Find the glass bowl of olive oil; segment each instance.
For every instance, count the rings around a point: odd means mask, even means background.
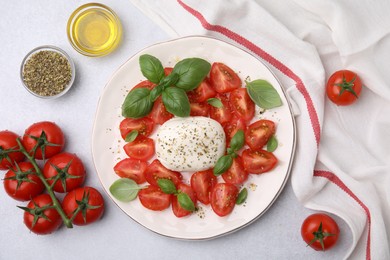
[[[117,48],[121,40],[122,34],[122,28],[120,20],[113,10],[103,4],[95,3],[88,3],[77,8],[71,15],[68,21],[67,30],[68,39],[75,50],[84,55],[94,57],[107,55]]]

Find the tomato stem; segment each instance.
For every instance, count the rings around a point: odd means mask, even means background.
[[[54,193],[53,188],[47,181],[44,176],[36,161],[34,157],[35,152],[34,150],[33,155],[30,155],[22,144],[19,138],[18,137],[17,142],[21,151],[31,163],[33,165],[37,175],[40,178],[46,189],[53,202],[53,206],[57,211],[61,217],[64,223],[67,228],[72,228],[73,226],[72,222],[67,216],[63,210],[60,203],[56,197]]]

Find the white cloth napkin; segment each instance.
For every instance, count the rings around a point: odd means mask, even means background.
[[[390,0],[369,1],[337,0],[320,1],[284,0],[269,1],[265,0],[231,1],[225,0],[203,1],[190,0],[174,1],[130,0],[139,8],[174,37],[192,35],[210,35],[230,42],[248,50],[270,65],[282,83],[295,107],[298,136],[297,150],[291,178],[294,191],[299,201],[308,208],[330,212],[344,219],[351,229],[353,237],[352,246],[344,258],[359,259],[390,259],[389,247],[390,223],[390,166],[390,154],[388,150],[390,146],[390,67],[387,63],[390,59],[390,17],[387,13],[390,9]],[[325,93],[326,79],[337,69],[347,69],[357,72],[361,77],[365,86],[357,103],[347,107],[338,107],[327,99]]]

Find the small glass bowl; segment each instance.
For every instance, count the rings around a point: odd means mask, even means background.
[[[69,42],[76,51],[86,56],[95,57],[105,56],[115,50],[121,42],[122,34],[122,26],[119,18],[115,12],[111,8],[99,3],[88,3],[77,8],[69,17],[67,25],[67,34]]]
[[[20,77],[24,87],[33,95],[40,98],[47,99],[52,99],[60,97],[70,90],[74,82],[76,73],[75,66],[74,62],[73,61],[67,53],[63,50],[55,46],[48,45],[44,45],[33,49],[25,56],[22,62],[20,72]],[[70,65],[71,71],[71,78],[69,82],[61,92],[55,95],[48,96],[40,95],[37,93],[31,90],[25,83],[23,74],[24,68],[26,63],[33,54],[40,52],[41,51],[52,51],[61,54],[62,56],[66,58]]]

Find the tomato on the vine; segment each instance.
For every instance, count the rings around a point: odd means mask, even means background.
[[[79,187],[69,192],[64,198],[62,204],[63,209],[66,215],[72,220],[73,224],[78,225],[87,225],[96,221],[101,218],[104,212],[104,200],[102,196],[99,191],[94,188],[90,187]]]
[[[0,170],[6,170],[13,166],[15,162],[17,163],[23,161],[24,157],[24,155],[20,152],[11,152],[9,151],[15,150],[19,148],[18,145],[17,141],[16,141],[19,137],[16,133],[6,130],[2,131],[0,131]]]
[[[210,72],[210,80],[211,84],[215,91],[219,93],[226,93],[241,87],[241,80],[238,76],[231,68],[226,65],[222,63],[215,62],[214,64],[213,62]]]
[[[29,162],[21,162],[17,164],[6,173],[4,179],[4,188],[8,195],[16,200],[23,201],[30,200],[44,191],[45,187],[41,180],[36,173],[33,165]]]
[[[24,215],[24,222],[27,227],[33,232],[37,234],[49,234],[53,232],[59,228],[62,223],[61,217],[55,208],[53,208],[53,202],[51,197],[47,194],[41,194],[32,199],[28,204],[27,207],[19,207],[25,210]]]
[[[359,97],[361,93],[362,87],[362,83],[360,77],[355,73],[349,70],[339,70],[332,74],[328,80],[326,87],[326,92],[329,99],[334,103],[338,105],[344,106],[349,105],[355,102]]]
[[[76,188],[81,186],[84,182],[86,174],[84,166],[82,162],[77,155],[65,152],[52,156],[45,164],[43,170],[43,174],[51,186],[55,180],[53,188],[54,191],[62,193],[71,191]]]
[[[335,220],[329,216],[325,214],[321,213],[317,213],[309,216],[305,219],[301,227],[301,234],[303,239],[307,244],[309,246],[316,250],[327,250],[333,247],[336,243],[338,239],[340,231],[338,226]]]
[[[65,144],[65,138],[63,133],[60,127],[56,124],[52,122],[44,121],[35,123],[26,129],[23,138],[23,144],[25,148],[30,153],[39,139],[40,145],[36,151],[35,156],[36,159],[47,159],[61,152]],[[44,150],[44,154],[42,153],[42,149]]]

